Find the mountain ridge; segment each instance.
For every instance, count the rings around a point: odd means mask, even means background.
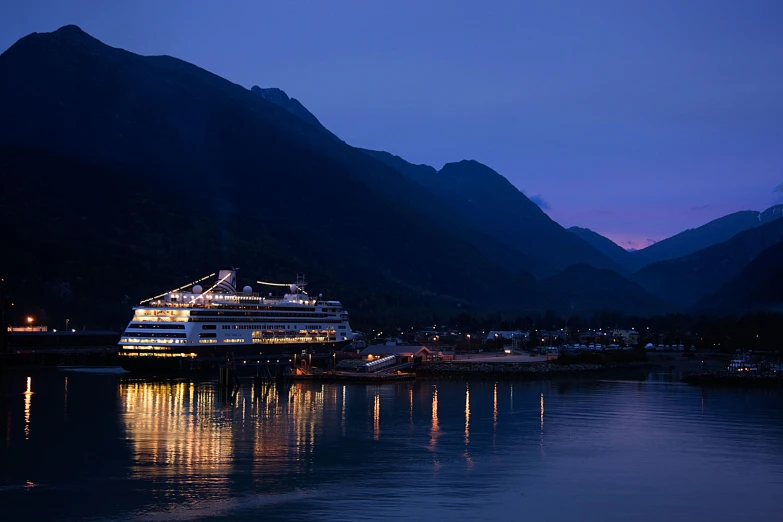
[[[616,272],[618,265],[586,241],[556,223],[502,175],[473,159],[447,163],[440,169],[412,164],[393,154],[352,148],[322,126],[306,120],[309,110],[280,90],[249,90],[182,60],[166,56],[142,56],[104,44],[73,26],[53,32],[29,34],[0,55],[0,104],[0,155],[7,189],[0,199],[0,216],[14,231],[14,255],[0,259],[0,266],[35,288],[39,300],[49,299],[56,288],[70,288],[68,309],[75,314],[105,314],[104,325],[132,303],[193,274],[212,271],[217,264],[260,267],[270,279],[284,280],[290,272],[315,272],[320,287],[342,298],[353,313],[414,321],[438,313],[528,312],[548,305],[560,312],[630,309],[663,310],[665,304]],[[608,290],[597,293],[593,281],[604,281]],[[54,301],[62,314],[66,304],[59,296]],[[56,264],[48,252],[62,253]],[[563,296],[552,293],[560,284]]]
[[[626,271],[632,272],[638,268],[638,264],[634,258],[631,251],[625,249],[606,237],[590,229],[574,226],[567,229],[570,232],[580,237],[602,253]]]
[[[685,230],[668,238],[664,239],[642,249],[636,250],[632,254],[639,268],[658,262],[680,258],[694,253],[705,248],[724,242],[737,234],[764,224],[775,219],[783,218],[783,205],[775,205],[763,211],[740,211],[717,218],[697,227]]]
[[[330,135],[336,139],[339,139],[332,133],[319,121],[317,117],[295,98],[288,96],[282,89],[276,88],[263,88],[256,85],[251,87],[250,91],[269,102],[282,107],[292,114]]]
[[[481,230],[524,255],[529,261],[523,268],[539,277],[549,276],[561,271],[573,264],[586,263],[601,268],[622,270],[619,266],[581,238],[569,232],[550,218],[545,212],[504,177],[490,167],[473,160],[446,163],[439,171],[428,165],[414,165],[397,156],[387,152],[361,149],[367,154],[386,163],[430,190],[433,195],[468,219]]]
[[[646,266],[632,275],[632,279],[648,291],[679,305],[681,310],[689,309],[705,296],[713,294],[736,277],[765,249],[783,240],[783,220],[777,219],[739,233],[722,243],[716,244],[684,257],[659,262]]]
[[[783,313],[783,240],[767,248],[761,252],[732,280],[715,293],[700,300],[694,308],[697,312],[721,314],[754,311]]]

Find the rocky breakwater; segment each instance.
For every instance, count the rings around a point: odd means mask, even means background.
[[[534,362],[530,363],[510,362],[466,362],[431,363],[425,364],[415,370],[419,377],[448,377],[462,378],[466,377],[507,378],[528,378],[532,379],[595,373],[609,370],[634,369],[649,366],[648,362],[629,362],[608,364],[588,363],[559,364],[551,362]]]

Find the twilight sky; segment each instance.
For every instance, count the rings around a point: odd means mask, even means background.
[[[577,225],[591,228],[629,247],[639,247],[739,209],[761,210],[783,199],[783,0],[481,0],[312,0],[221,2],[202,0],[4,0],[0,6],[0,49],[4,50],[27,33],[51,31],[71,22],[110,45],[142,54],[168,54],[187,60],[243,86],[280,87],[311,110],[325,126],[352,145],[391,151],[410,161],[440,167],[447,162],[473,158],[494,168],[530,196],[537,196],[550,216],[565,226]]]

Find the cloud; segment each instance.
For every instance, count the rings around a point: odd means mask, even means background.
[[[551,208],[548,202],[540,195],[533,195],[535,196],[530,196],[529,199],[543,210],[550,210]]]
[[[773,191],[774,192],[779,193],[783,193],[783,184],[778,185]]]
[[[619,244],[621,246],[627,250],[633,250],[637,249],[638,245],[639,244],[635,241],[631,240],[627,240],[623,241],[620,241]]]
[[[711,208],[711,204],[705,204],[703,205],[695,206],[690,209],[693,212],[697,212],[707,210]]]
[[[658,240],[648,238],[646,241],[647,241],[648,246],[651,245],[652,245],[658,242]]]

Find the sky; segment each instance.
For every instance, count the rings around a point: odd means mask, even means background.
[[[588,227],[631,249],[640,247],[737,210],[760,210],[783,201],[783,2],[776,0],[507,0],[404,0],[256,1],[4,0],[0,6],[0,50],[28,33],[51,31],[72,23],[108,44],[142,54],[167,54],[186,60],[244,86],[278,87],[300,100],[328,128],[351,145],[389,151],[410,161],[440,168],[448,162],[474,158],[504,175],[562,225]]]

